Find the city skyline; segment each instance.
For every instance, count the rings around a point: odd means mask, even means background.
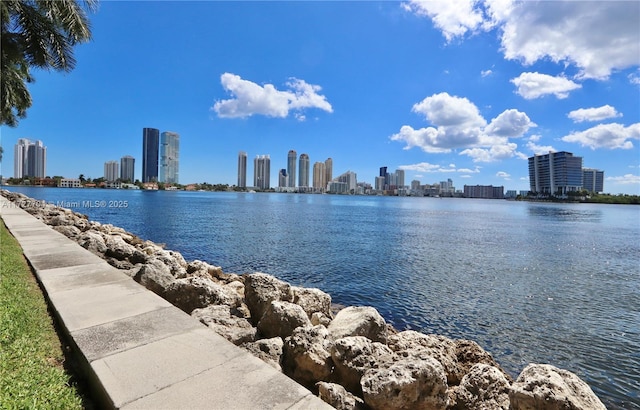
[[[16,128],[3,127],[4,176],[9,176],[13,155],[11,144],[23,137],[47,141],[47,174],[99,178],[104,161],[139,152],[139,129],[148,125],[181,131],[180,183],[237,183],[236,154],[241,150],[273,154],[274,169],[288,168],[280,153],[294,150],[312,155],[311,161],[333,157],[338,173],[348,169],[373,184],[380,165],[386,164],[390,170],[404,169],[406,181],[419,180],[425,183],[453,178],[460,185],[504,185],[507,190],[529,189],[527,158],[534,154],[567,151],[584,158],[584,167],[605,170],[604,192],[640,194],[640,4],[636,2],[464,2],[454,7],[409,1],[397,2],[104,2],[91,18],[94,40],[76,48],[77,68],[68,74],[36,71],[37,81],[28,85],[35,104]],[[113,68],[113,49],[129,64]],[[135,22],[151,14],[155,16],[144,31]],[[142,175],[142,161],[138,160],[135,175]],[[168,58],[157,64],[158,55],[169,52]],[[295,179],[299,185],[300,167],[297,163]],[[278,183],[274,171],[269,185]],[[358,18],[358,31],[351,23]],[[171,33],[161,28],[174,27]]]

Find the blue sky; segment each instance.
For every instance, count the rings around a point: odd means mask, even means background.
[[[47,175],[101,177],[104,162],[128,155],[136,157],[136,179],[141,177],[142,127],[151,127],[180,133],[180,182],[236,183],[238,150],[249,153],[248,183],[253,174],[253,157],[264,154],[271,155],[272,186],[277,185],[277,170],[285,167],[289,149],[308,154],[312,163],[333,157],[334,176],[351,169],[361,181],[373,183],[380,166],[406,169],[406,182],[434,183],[451,178],[459,190],[466,184],[504,185],[505,189],[529,189],[527,159],[535,153],[566,150],[583,157],[583,166],[605,170],[605,192],[640,195],[640,2],[513,2],[509,0],[416,2],[126,2],[104,1],[91,17],[93,41],[76,47],[77,67],[70,73],[34,71],[36,82],[30,86],[34,104],[17,128],[2,127],[3,173],[10,177],[13,170],[13,146],[19,138],[41,139],[48,148]]]

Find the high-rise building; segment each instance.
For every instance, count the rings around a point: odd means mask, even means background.
[[[600,193],[604,191],[603,184],[604,186],[604,171],[599,170],[595,169],[583,168],[583,189],[595,193]]]
[[[383,176],[377,176],[375,179],[375,188],[377,191],[381,191],[385,190],[385,177]]]
[[[384,167],[380,167],[379,172],[379,177],[383,177],[384,179],[384,184],[380,185],[380,187],[378,187],[378,181],[376,178],[376,185],[377,185],[376,189],[380,190],[384,190],[388,189],[390,180],[388,171],[387,173],[387,168],[385,165]]]
[[[528,158],[529,173],[530,181],[530,191],[538,194],[551,195],[565,195],[569,192],[582,190],[582,157],[576,157],[570,152],[562,151],[560,152],[549,152],[549,154],[537,155]]]
[[[401,169],[399,169],[395,171],[396,177],[396,184],[398,188],[404,188],[405,186],[405,171]]]
[[[326,178],[326,174],[325,163],[321,162],[315,162],[313,168],[313,187],[315,192],[325,192],[326,186],[327,185]]]
[[[332,158],[328,158],[325,162],[325,174],[326,172],[325,179],[325,183],[326,183],[330,182],[333,178],[333,162]]]
[[[288,153],[287,167],[288,183],[288,187],[295,188],[296,180],[296,168],[297,152],[294,150],[290,150]]]
[[[309,188],[309,157],[306,153],[302,153],[299,158],[299,178],[298,187],[303,188]]]
[[[289,186],[288,179],[287,170],[285,169],[280,169],[278,176],[278,187],[281,188],[286,188]]]
[[[154,128],[143,128],[143,139],[142,162],[142,183],[153,182],[158,182],[158,169],[159,147],[159,130]]]
[[[46,171],[46,148],[40,140],[32,141],[21,137],[17,142],[14,148],[14,177],[17,178],[33,177],[40,178],[44,178]]]
[[[351,171],[348,171],[335,178],[333,181],[328,183],[330,187],[330,192],[335,193],[344,193],[355,194],[357,187],[357,174]]]
[[[504,199],[504,186],[478,185],[474,186],[464,185],[463,191],[465,197],[470,198],[497,199]]]
[[[180,135],[174,132],[166,131],[161,133],[160,144],[160,164],[159,181],[168,184],[179,184],[179,147]]]
[[[270,188],[270,155],[258,155],[254,160],[254,186],[260,189],[265,190]]]
[[[115,182],[118,178],[119,172],[118,166],[118,162],[114,160],[112,160],[104,163],[104,178],[106,182]]]
[[[127,181],[131,183],[135,182],[135,158],[131,156],[127,155],[122,157],[120,161],[120,179],[123,181]]]
[[[240,188],[246,188],[246,182],[247,160],[247,153],[241,150],[238,155],[238,179],[237,186]]]

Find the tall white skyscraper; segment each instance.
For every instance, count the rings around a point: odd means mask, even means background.
[[[170,184],[175,184],[179,183],[179,145],[180,135],[174,132],[165,131],[161,133],[160,142],[160,158],[159,181]]]
[[[288,187],[294,188],[296,183],[296,168],[297,152],[294,150],[290,150],[288,153],[287,169],[288,183]]]
[[[246,182],[247,160],[247,153],[241,150],[238,155],[238,167],[237,186],[240,188],[246,188]]]
[[[108,161],[104,163],[104,175],[105,181],[109,182],[113,182],[117,180],[119,175],[118,162],[114,160],[110,161]]]
[[[270,188],[270,155],[258,155],[254,160],[254,186],[260,189],[265,190]]]
[[[399,169],[395,171],[396,177],[396,183],[397,187],[401,189],[404,188],[405,184],[405,171],[401,169]]]
[[[329,182],[333,179],[333,162],[332,158],[328,158],[325,162],[325,184]]]
[[[299,178],[298,187],[305,188],[309,188],[309,157],[306,153],[302,153],[299,158]]]
[[[14,177],[17,178],[33,177],[40,178],[44,178],[46,171],[46,148],[40,140],[34,141],[23,138],[18,140],[14,148]]]
[[[120,165],[120,179],[123,181],[128,181],[132,184],[135,180],[135,172],[134,174],[135,166],[135,158],[128,155],[121,158]]]

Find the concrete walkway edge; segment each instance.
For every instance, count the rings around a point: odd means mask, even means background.
[[[228,341],[190,316],[147,289],[102,259],[56,231],[5,198],[0,197],[0,216],[9,230],[20,244],[66,337],[72,345],[95,396],[97,405],[105,408],[134,409],[332,409],[309,391],[269,365]]]

